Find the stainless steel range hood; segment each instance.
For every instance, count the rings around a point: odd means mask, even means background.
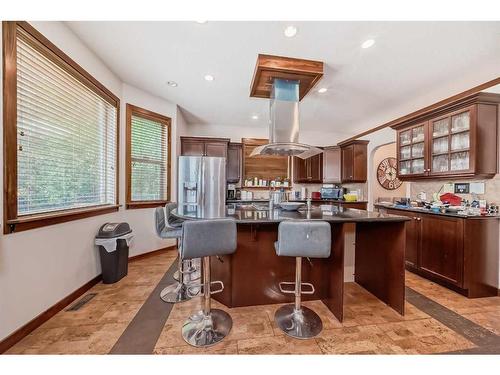
[[[308,145],[299,143],[299,80],[294,80],[274,79],[272,87],[270,102],[269,139],[270,143],[255,148],[249,156],[262,155],[287,155],[299,157],[303,159],[322,153],[324,150]]]

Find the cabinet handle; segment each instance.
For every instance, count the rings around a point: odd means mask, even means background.
[[[417,217],[416,220],[418,221],[422,221],[420,220],[422,219]]]

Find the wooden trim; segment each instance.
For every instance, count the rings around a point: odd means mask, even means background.
[[[128,103],[126,105],[126,165],[125,169],[126,173],[126,208],[129,209],[155,207],[165,204],[170,201],[171,195],[171,156],[172,152],[171,147],[171,136],[172,132],[171,125],[171,118]],[[167,199],[158,201],[132,201],[131,196],[131,168],[132,164],[131,151],[131,137],[132,117],[133,115],[153,121],[162,123],[167,131],[167,171],[166,173],[168,177],[167,182]]]
[[[23,21],[2,21],[3,59],[3,118],[4,134],[3,138],[4,146],[4,223],[4,234],[12,233],[15,225],[15,232],[112,212],[118,210],[119,196],[119,141],[120,99],[61,50],[28,23]],[[17,64],[16,47],[18,34],[50,60],[64,69],[83,84],[116,108],[116,162],[115,205],[108,205],[104,207],[66,210],[39,215],[33,215],[17,218]]]
[[[4,227],[4,233],[7,234],[52,225],[85,218],[106,214],[118,211],[120,206],[118,205],[105,205],[101,206],[98,206],[66,210],[41,214],[23,216],[15,219],[7,220]]]
[[[17,141],[12,141],[17,139],[17,64],[16,41],[16,23],[3,21],[2,24],[3,47],[2,51],[3,61],[3,125],[4,165],[4,223],[11,219],[15,219],[17,215]],[[4,232],[8,226],[4,224]]]
[[[171,201],[163,200],[161,201],[137,201],[131,202],[126,204],[126,208],[129,209],[151,208],[153,208],[163,206],[170,202]]]
[[[0,342],[0,355],[6,351],[20,341],[30,333],[40,326],[81,296],[101,281],[102,275],[98,275],[65,297],[55,304],[15,331]],[[167,247],[130,257],[129,259],[129,263],[155,256],[177,249],[176,245],[167,246]]]
[[[157,250],[151,251],[137,255],[130,257],[129,258],[129,263],[141,260],[159,255],[177,249],[177,245],[172,245]]]
[[[0,342],[0,355],[20,341],[30,333],[47,321],[75,300],[85,293],[95,285],[101,281],[102,277],[98,275],[65,297],[45,311],[40,314],[26,324],[21,327],[1,341]]]
[[[32,43],[34,48],[57,64],[89,88],[116,107],[119,107],[119,98],[115,95],[101,83],[48,39],[27,22],[23,21],[4,21],[7,23],[14,24],[24,31],[23,36],[27,38],[27,41]]]
[[[466,97],[479,92],[487,88],[500,84],[500,76],[494,79],[452,96],[433,104],[420,109],[409,114],[383,124],[377,126],[361,133],[357,135],[340,142],[337,144],[340,146],[350,141],[354,140],[390,126],[396,125],[396,124],[407,121],[413,118],[434,110],[438,109],[460,99],[466,98]]]

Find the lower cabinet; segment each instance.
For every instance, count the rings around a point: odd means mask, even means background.
[[[496,281],[487,276],[492,274],[497,275],[499,271],[498,258],[498,219],[492,218],[464,218],[430,214],[377,207],[381,211],[385,211],[390,214],[408,217],[412,220],[406,222],[406,244],[405,257],[407,269],[441,284],[472,298],[497,295]]]
[[[463,272],[464,258],[463,247],[464,243],[463,232],[464,219],[434,215],[420,215],[421,221],[421,244],[419,268],[439,277],[446,281],[459,287],[463,287]]]

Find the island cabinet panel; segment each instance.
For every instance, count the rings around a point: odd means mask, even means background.
[[[334,146],[332,147],[325,147],[323,154],[323,183],[342,183],[341,162],[341,151],[340,147]]]
[[[491,296],[497,295],[497,278],[499,271],[499,229],[498,218],[491,217],[487,218],[464,218],[435,214],[431,214],[394,209],[388,209],[381,206],[376,206],[380,211],[395,215],[406,216],[413,220],[406,222],[406,242],[405,261],[407,269],[420,275],[450,288],[471,298]]]
[[[319,154],[308,158],[304,159],[297,157],[293,157],[293,178],[294,182],[299,183],[321,183],[323,179],[323,155]]]
[[[353,182],[366,182],[367,178],[367,147],[368,141],[356,140],[341,145],[341,172],[342,182],[348,183]]]
[[[223,138],[190,137],[180,137],[181,141],[181,155],[186,156],[202,156],[223,157],[227,157],[227,153],[229,141],[229,139]]]
[[[397,140],[398,178],[405,180],[413,180],[434,178],[446,178],[455,177],[459,178],[482,177],[489,178],[494,176],[497,172],[497,158],[491,155],[497,155],[498,111],[498,104],[500,100],[500,94],[478,93],[446,106],[435,109],[426,113],[420,113],[418,117],[407,119],[403,122],[392,126],[397,132]]]
[[[272,180],[278,178],[289,178],[289,156],[269,155],[264,155],[250,156],[251,152],[257,147],[269,143],[267,139],[242,138],[242,143],[243,176],[243,179],[256,177],[268,180]]]
[[[448,217],[441,217],[429,215],[423,215],[421,221],[421,240],[420,263],[420,269],[429,272],[458,287],[463,288],[463,265],[464,260],[463,247],[464,242],[463,231],[463,219]]]
[[[235,183],[239,182],[241,178],[242,166],[242,147],[241,143],[229,143],[227,151],[226,178],[228,183]]]

